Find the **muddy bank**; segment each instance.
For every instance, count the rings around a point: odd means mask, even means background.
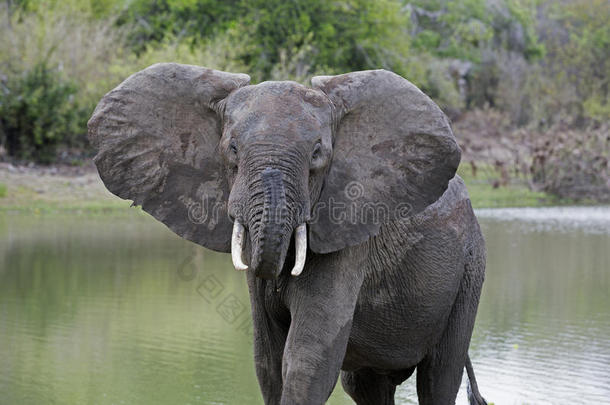
[[[0,183],[4,190],[3,195],[0,199],[0,207],[7,209],[17,209],[25,207],[32,207],[36,208],[70,206],[120,206],[128,203],[119,199],[106,190],[93,164],[90,162],[80,166],[57,165],[53,166],[17,165],[6,163],[0,163]]]

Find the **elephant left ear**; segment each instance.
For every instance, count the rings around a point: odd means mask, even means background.
[[[391,72],[383,70],[372,70],[333,76],[319,76],[312,79],[313,87],[325,93],[335,107],[338,124],[334,140],[332,162],[310,225],[309,245],[312,250],[319,253],[328,253],[359,244],[376,235],[383,224],[415,215],[437,200],[448,187],[448,183],[454,176],[460,161],[461,152],[452,133],[446,116],[434,102],[409,81]]]
[[[225,173],[225,164],[218,150],[222,127],[222,107],[227,96],[238,88],[249,84],[249,75],[217,71],[197,66],[161,62],[134,74],[102,98],[88,123],[89,141],[97,153],[94,160],[101,178],[107,188],[118,197],[131,200],[182,237],[216,251],[230,252],[232,225],[226,210],[229,193],[228,183]]]

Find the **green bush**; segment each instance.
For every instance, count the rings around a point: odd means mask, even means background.
[[[233,22],[243,15],[241,0],[133,0],[128,2],[124,1],[127,6],[121,14],[118,23],[130,25],[129,38],[129,43],[132,49],[138,54],[153,42],[162,42],[168,39],[180,38],[190,45],[198,43],[200,39],[209,38],[224,31],[231,26]]]
[[[32,160],[42,163],[49,163],[55,160],[57,145],[73,145],[86,126],[86,122],[90,110],[81,108],[77,103],[74,96],[77,92],[77,86],[63,78],[59,72],[48,68],[45,64],[41,63],[29,71],[24,72],[21,76],[12,78],[3,83],[0,95],[0,133],[9,155],[23,159]]]
[[[124,46],[127,27],[116,28],[116,18],[96,19],[88,12],[69,8],[70,3],[59,2],[56,7],[42,1],[35,10],[30,12],[16,10],[12,12],[0,6],[0,71],[9,78],[21,76],[23,71],[31,71],[37,64],[44,64],[50,69],[59,70],[77,86],[78,90],[75,95],[80,105],[95,105],[102,95],[122,81],[126,77],[118,77],[112,67],[116,65],[123,65],[132,52],[127,52]]]
[[[115,76],[125,78],[137,71],[156,63],[171,62],[204,66],[213,69],[235,72],[248,72],[248,68],[239,62],[238,54],[241,48],[239,43],[233,42],[227,34],[220,34],[195,47],[191,47],[188,42],[167,36],[161,43],[150,43],[137,55],[133,55],[116,62],[111,68]]]
[[[566,121],[582,128],[592,123],[602,124],[610,121],[610,46],[610,3],[606,0],[570,0],[556,3],[549,2],[543,11],[545,16],[540,23],[540,30],[545,39],[548,55],[541,63],[545,76],[549,79],[543,91],[555,100],[553,110],[546,119],[550,121]]]
[[[337,2],[322,0],[295,0],[288,2],[281,0],[154,0],[134,0],[129,6],[118,22],[132,25],[133,29],[129,35],[131,45],[138,55],[153,43],[162,43],[168,39],[177,39],[194,49],[206,46],[211,38],[218,35],[231,37],[231,45],[240,49],[235,56],[240,64],[246,66],[255,81],[269,80],[274,75],[287,69],[291,71],[290,75],[296,77],[310,76],[312,72],[343,73],[348,71],[383,67],[404,74],[409,73],[409,15],[401,10],[402,4],[396,0],[348,0]],[[299,68],[294,71],[289,66],[301,59],[306,54],[308,71]]]
[[[80,0],[53,0],[43,2],[35,1],[23,2],[20,8],[0,3],[0,117],[0,143],[11,155],[19,158],[49,163],[55,160],[54,151],[57,147],[77,147],[79,155],[86,146],[86,119],[102,96],[133,72],[133,56],[125,51],[124,44],[126,27],[116,28],[115,17],[97,18],[92,6]],[[116,3],[123,0],[104,0],[107,4]]]
[[[10,153],[23,158],[49,161],[56,145],[85,145],[85,112],[90,112],[102,96],[132,73],[154,63],[173,61],[250,74],[254,83],[264,80],[294,80],[308,85],[310,76],[380,68],[392,70],[412,81],[435,100],[452,119],[458,119],[481,107],[488,112],[487,106],[502,113],[511,131],[518,127],[540,132],[564,123],[571,129],[598,127],[610,120],[610,24],[610,3],[606,0],[408,0],[291,0],[109,0],[0,0],[0,71],[2,106],[0,141]],[[584,131],[573,131],[565,135],[584,140]]]

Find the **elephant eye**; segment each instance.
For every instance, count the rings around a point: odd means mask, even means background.
[[[315,160],[320,156],[321,152],[321,146],[320,142],[317,142],[312,153],[312,160]]]
[[[230,143],[229,147],[230,151],[234,154],[236,155],[237,153],[237,145],[235,141],[234,140]]]

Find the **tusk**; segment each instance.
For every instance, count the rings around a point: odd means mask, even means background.
[[[291,272],[294,277],[300,275],[303,270],[305,264],[307,247],[307,233],[306,224],[303,223],[296,228],[295,233],[295,245],[296,255],[295,264]]]
[[[248,266],[242,262],[242,258],[243,242],[245,230],[243,225],[239,221],[235,220],[233,230],[231,242],[231,253],[233,264],[236,270],[247,270]]]

